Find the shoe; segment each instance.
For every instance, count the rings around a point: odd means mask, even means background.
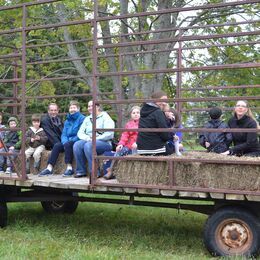
[[[69,177],[73,175],[74,174],[74,170],[72,169],[67,169],[62,176],[65,177]]]
[[[111,168],[108,168],[107,170],[107,174],[105,175],[104,176],[105,179],[108,180],[113,178],[114,176],[113,177],[113,172]]]
[[[7,167],[5,173],[5,174],[9,174],[13,173],[13,172],[11,167]]]
[[[52,175],[52,171],[51,171],[46,168],[47,169],[42,170],[38,175],[40,177],[45,176]]]
[[[0,168],[0,174],[4,174],[5,172],[3,168],[1,166]]]
[[[74,176],[74,178],[78,178],[85,177],[88,175],[81,173],[76,173]]]

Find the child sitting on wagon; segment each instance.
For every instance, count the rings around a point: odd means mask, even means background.
[[[25,152],[26,158],[26,173],[29,174],[30,172],[30,162],[29,160],[32,155],[34,159],[34,168],[38,171],[39,171],[40,165],[40,161],[42,152],[45,150],[45,145],[47,141],[47,136],[43,129],[40,126],[41,117],[38,115],[34,114],[31,119],[32,123],[32,126],[27,130],[26,135],[26,143],[29,147],[27,148]]]
[[[200,145],[207,149],[208,152],[221,153],[222,153],[228,150],[230,145],[232,141],[232,134],[230,133],[218,132],[204,132],[199,135],[199,141]],[[205,124],[204,128],[215,129],[222,129],[229,128],[227,124],[223,121],[221,121],[222,110],[218,107],[214,107],[210,109],[209,114],[211,119]]]
[[[8,125],[10,129],[10,130],[5,132],[3,142],[5,146],[6,147],[0,148],[0,152],[8,152],[11,154],[9,155],[0,155],[0,173],[3,173],[9,174],[13,173],[14,168],[13,161],[16,158],[21,146],[21,131],[14,130],[14,128],[16,128],[18,124],[18,120],[14,117],[10,117],[8,120]],[[6,171],[4,172],[4,167],[6,163]]]

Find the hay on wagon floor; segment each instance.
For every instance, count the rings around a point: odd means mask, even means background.
[[[246,157],[235,157],[203,152],[188,152],[183,155],[183,158],[196,159],[217,159],[221,161],[221,164],[213,163],[191,162],[174,162],[173,170],[174,176],[174,184],[178,186],[187,187],[196,187],[209,188],[224,189],[247,190],[257,191],[260,190],[260,165],[251,165],[239,164],[239,160],[256,161],[260,162],[260,158]],[[133,184],[164,185],[170,185],[168,163],[165,161],[162,162],[129,160],[131,161],[119,161],[115,164],[114,171],[117,179],[120,183]],[[228,164],[224,162],[231,159],[236,164]],[[170,158],[176,158],[174,154]]]

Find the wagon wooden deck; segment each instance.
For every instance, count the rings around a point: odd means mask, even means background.
[[[98,179],[96,185],[90,185],[90,181],[88,177],[83,178],[63,177],[60,175],[52,175],[44,177],[39,177],[35,175],[30,174],[28,180],[23,181],[19,180],[11,179],[4,179],[0,180],[0,185],[15,186],[23,188],[51,188],[63,190],[67,190],[83,192],[104,192],[122,194],[143,195],[178,198],[193,198],[211,200],[224,200],[255,201],[260,201],[260,196],[251,195],[243,194],[229,193],[211,192],[198,192],[182,190],[176,190],[164,188],[165,189],[154,188],[122,187],[118,187],[120,184],[116,179],[106,180],[103,178]],[[6,177],[10,177],[10,175],[4,174],[0,176]],[[11,176],[15,178],[15,173]]]

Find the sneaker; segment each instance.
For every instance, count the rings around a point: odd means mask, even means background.
[[[4,174],[5,172],[3,168],[1,166],[0,168],[0,174]]]
[[[5,174],[9,174],[13,173],[13,172],[11,167],[7,167],[5,173]]]
[[[65,177],[69,177],[73,175],[74,174],[74,170],[72,169],[67,169],[62,176]]]
[[[77,178],[86,177],[87,175],[83,173],[76,173],[74,176],[74,178]]]
[[[38,175],[40,177],[45,176],[52,175],[52,171],[51,171],[46,168],[47,169],[42,170]]]

